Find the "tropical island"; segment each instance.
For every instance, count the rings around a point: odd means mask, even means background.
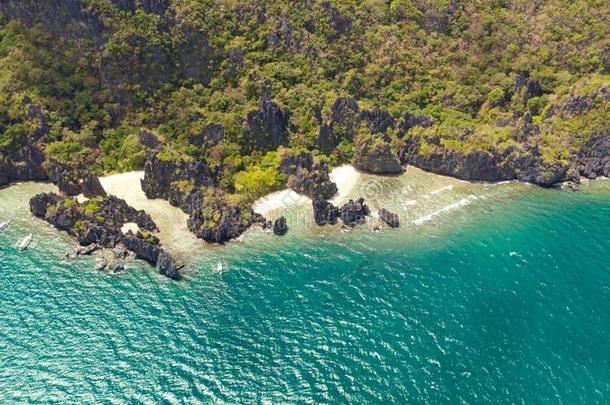
[[[370,211],[363,198],[337,207],[330,201],[339,189],[331,179],[332,168],[348,163],[360,171],[381,174],[401,173],[409,166],[470,181],[518,180],[545,187],[610,175],[610,26],[604,1],[485,2],[385,0],[292,2],[164,0],[53,0],[45,2],[6,0],[0,6],[0,186],[22,181],[52,181],[61,192],[35,195],[29,203],[33,214],[76,237],[80,245],[124,249],[155,265],[162,274],[179,279],[179,267],[155,234],[159,229],[150,215],[105,192],[98,176],[142,170],[144,174],[140,186],[147,198],[164,199],[187,215],[188,230],[209,243],[222,243],[238,237],[254,224],[284,235],[291,225],[283,217],[271,222],[252,208],[260,197],[287,188],[310,198],[316,224],[362,224]],[[384,209],[378,214],[390,227],[400,226],[397,214]]]

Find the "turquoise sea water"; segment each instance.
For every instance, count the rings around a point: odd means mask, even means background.
[[[332,231],[295,229],[283,239],[254,232],[245,242],[203,252],[190,268],[189,279],[178,284],[160,276],[145,265],[135,264],[122,276],[93,271],[93,258],[63,263],[61,257],[72,245],[71,240],[29,217],[10,189],[0,192],[0,214],[16,218],[10,229],[0,235],[0,403],[212,403],[527,403],[593,404],[610,402],[610,183],[598,182],[577,193],[509,185],[488,188],[469,204],[451,205],[464,199],[458,188],[429,196],[447,199],[439,206],[455,208],[422,210],[399,230],[374,234],[365,228],[348,234]],[[33,250],[19,254],[13,246],[18,237],[33,229],[39,240]],[[420,225],[412,223],[424,213],[436,213]],[[221,273],[211,271],[219,260],[229,269]]]

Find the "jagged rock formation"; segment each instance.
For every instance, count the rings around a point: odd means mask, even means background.
[[[217,200],[211,201],[207,201],[198,193],[193,200],[195,204],[192,208],[187,224],[189,228],[197,237],[209,242],[218,243],[222,243],[238,237],[249,227],[255,222],[259,222],[262,218],[251,211],[245,214],[239,207],[232,206],[222,203]]]
[[[28,26],[39,24],[53,34],[70,39],[87,40],[91,45],[91,51],[96,53],[99,62],[96,67],[115,101],[125,105],[138,102],[138,93],[142,91],[154,91],[177,77],[208,84],[214,69],[214,62],[207,34],[183,19],[175,13],[168,0],[109,0],[116,8],[112,9],[83,0],[59,0],[37,1],[5,0],[0,3],[0,15],[21,21]],[[118,13],[136,13],[138,9],[159,17],[145,29],[116,32],[110,18],[117,18]],[[119,47],[113,46],[118,39],[126,46]],[[176,29],[170,33],[172,26]]]
[[[164,274],[171,278],[178,279],[180,275],[175,264],[167,252],[160,246],[159,239],[151,233],[159,230],[151,217],[143,211],[138,211],[131,207],[123,200],[113,196],[107,197],[97,197],[82,204],[71,198],[52,193],[43,193],[30,198],[30,210],[36,216],[42,218],[58,229],[64,231],[77,238],[80,245],[85,246],[95,245],[100,247],[113,248],[123,245],[138,257],[156,266]],[[121,227],[126,223],[135,222],[141,231],[135,235],[130,232],[123,234]],[[159,263],[159,256],[163,257],[163,261]]]
[[[356,201],[350,200],[340,208],[342,222],[346,225],[353,226],[365,223],[366,219],[366,216],[370,215],[370,209],[365,203],[363,198],[361,198]]]
[[[56,161],[52,160],[47,163],[47,172],[50,180],[58,187],[61,192],[68,196],[75,196],[81,194],[88,198],[99,196],[106,196],[106,193],[99,180],[98,176],[84,170],[73,169]]]
[[[399,221],[398,215],[394,213],[392,213],[383,208],[379,211],[379,217],[387,224],[391,227],[394,228],[398,228],[400,224]]]
[[[29,97],[24,97],[22,103],[24,107],[27,107],[27,112],[24,118],[25,122],[30,129],[25,142],[15,146],[15,149],[5,154],[0,152],[0,187],[4,186],[16,181],[43,181],[49,179],[43,165],[45,158],[44,154],[40,145],[48,135],[50,129],[48,116],[41,106],[35,103]],[[4,129],[0,127],[0,132]]]
[[[270,84],[266,83],[259,109],[248,113],[247,118],[246,138],[250,140],[253,148],[260,150],[273,150],[279,146],[288,144],[289,121],[291,114],[289,110],[282,108],[276,103],[272,99]]]
[[[589,179],[593,179],[599,176],[603,176],[610,177],[610,135],[598,134],[593,136],[590,140],[584,143],[576,156],[576,159],[580,175]]]
[[[532,79],[526,74],[520,73],[517,77],[515,84],[514,92],[520,94],[522,98],[523,102],[527,102],[531,98],[535,97],[539,97],[543,95],[543,90],[540,81]]]
[[[336,184],[330,180],[329,173],[329,165],[324,161],[315,162],[311,154],[304,152],[292,155],[288,154],[284,155],[281,162],[279,172],[290,175],[288,186],[298,193],[304,194],[313,199],[329,199],[338,192]]]
[[[17,181],[43,181],[48,179],[47,174],[43,167],[45,158],[43,153],[35,147],[27,145],[21,148],[16,152],[9,156],[0,156],[0,186],[4,186]]]
[[[189,141],[191,144],[201,148],[206,147],[211,147],[217,145],[224,137],[224,126],[217,124],[209,124],[204,127],[200,133],[196,134],[191,134],[189,137]]]
[[[155,134],[149,131],[144,130],[139,133],[138,137],[140,142],[142,146],[151,150],[156,150],[161,148],[162,144],[161,142]]]
[[[417,127],[425,127],[423,128],[431,127],[433,124],[432,120],[429,116],[420,114],[415,114],[405,113],[402,117],[397,135],[399,139],[403,138],[408,132],[411,129]]]
[[[286,222],[286,218],[283,216],[277,219],[276,219],[273,225],[273,231],[275,235],[281,236],[285,235],[288,231],[288,227]]]
[[[390,144],[381,139],[373,137],[368,137],[357,140],[356,151],[352,163],[357,169],[374,173],[401,173],[403,169],[397,156],[392,150]]]
[[[366,122],[370,130],[374,134],[380,133],[387,134],[388,130],[393,129],[396,125],[396,121],[389,112],[385,110],[376,108],[372,110],[363,110],[360,114],[360,118],[365,122]]]
[[[144,166],[144,177],[141,182],[142,188],[148,198],[152,199],[157,198],[163,198],[168,200],[172,205],[180,207],[186,212],[190,212],[190,208],[187,206],[189,202],[189,196],[193,191],[200,187],[213,187],[217,184],[216,175],[210,168],[205,161],[197,159],[193,160],[185,160],[178,157],[169,155],[165,150],[158,150],[151,152]]]
[[[356,201],[350,200],[340,208],[335,207],[333,204],[323,199],[317,199],[312,202],[314,214],[314,219],[317,225],[335,225],[339,217],[345,225],[352,226],[363,224],[366,220],[366,216],[370,216],[370,209],[365,203],[363,198],[361,198]]]
[[[176,263],[172,256],[164,250],[161,250],[158,257],[156,264],[156,268],[159,273],[168,277],[175,280],[178,280],[182,278],[182,276],[179,271],[179,267]]]
[[[217,174],[212,171],[204,160],[184,160],[179,158],[173,159],[167,158],[165,150],[157,150],[150,154],[145,164],[145,176],[141,183],[143,190],[148,198],[165,198],[173,205],[180,208],[189,215],[187,226],[196,236],[209,242],[222,243],[239,236],[250,226],[254,223],[260,221],[261,217],[251,211],[245,213],[241,208],[229,204],[221,198],[222,190],[216,188],[217,184]]]
[[[331,114],[329,122],[320,126],[319,134],[316,140],[316,145],[322,150],[326,152],[330,152],[343,140],[352,141],[357,132],[361,122],[359,105],[353,98],[338,98],[334,103],[331,109]]]
[[[341,213],[340,209],[336,207],[331,203],[323,199],[316,199],[312,202],[314,214],[314,219],[317,225],[325,225],[327,224],[332,225],[336,224],[338,218],[340,217]]]
[[[568,168],[559,162],[545,162],[535,148],[526,152],[521,151],[514,147],[510,147],[502,150],[462,152],[450,150],[438,146],[430,153],[421,153],[419,147],[420,138],[414,137],[408,140],[399,155],[403,164],[409,164],[434,173],[455,177],[466,180],[477,181],[488,181],[519,180],[543,186],[549,186],[565,180],[568,176]]]

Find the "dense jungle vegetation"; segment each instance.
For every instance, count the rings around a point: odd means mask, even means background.
[[[352,159],[356,139],[375,136],[360,119],[341,116],[333,128],[337,143],[328,148],[317,142],[321,127],[332,120],[333,106],[338,98],[353,98],[362,110],[386,110],[398,123],[408,113],[428,116],[432,125],[413,128],[405,135],[398,124],[386,129],[384,136],[397,149],[411,136],[421,136],[421,150],[438,146],[457,151],[500,149],[535,145],[547,160],[566,161],[593,133],[608,132],[610,113],[607,94],[610,83],[610,4],[605,0],[315,0],[293,1],[231,0],[79,0],[43,2],[8,0],[0,5],[0,154],[8,156],[29,141],[38,124],[27,108],[30,103],[42,106],[49,119],[49,135],[41,140],[46,156],[68,165],[89,167],[99,174],[142,168],[148,151],[140,142],[139,132],[149,129],[167,146],[163,159],[205,158],[212,167],[221,167],[223,185],[251,198],[286,183],[286,177],[278,173],[278,149],[309,150],[335,164]],[[269,113],[260,105],[273,101],[273,117],[286,122],[269,123]]]

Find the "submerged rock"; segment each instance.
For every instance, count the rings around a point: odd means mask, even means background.
[[[393,213],[390,212],[383,208],[379,211],[379,215],[382,220],[391,227],[394,228],[398,228],[399,226],[399,219],[397,214]]]
[[[275,220],[273,227],[273,231],[275,235],[281,236],[285,235],[288,231],[288,227],[286,223],[286,218],[283,216]]]

